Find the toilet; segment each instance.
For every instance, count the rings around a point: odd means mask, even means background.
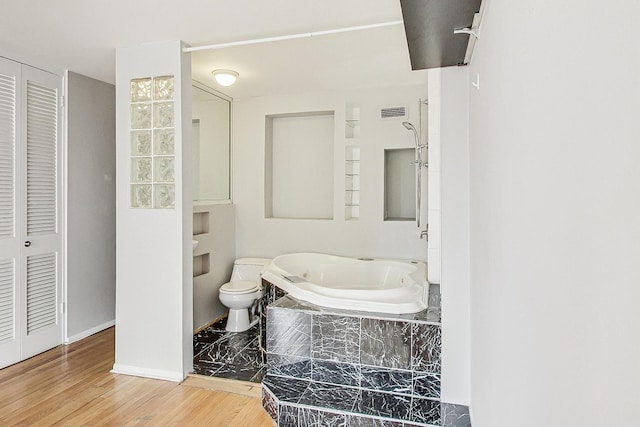
[[[250,310],[258,301],[262,297],[261,274],[262,270],[271,262],[271,259],[259,258],[242,258],[235,260],[230,281],[222,285],[219,290],[219,299],[222,304],[230,309],[226,326],[226,330],[232,332],[242,332],[247,330],[258,321],[259,316],[250,316]]]

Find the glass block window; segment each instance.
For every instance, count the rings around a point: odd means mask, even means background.
[[[130,208],[152,209],[150,208],[169,209],[175,208],[175,121],[174,96],[174,76],[159,76],[133,79],[130,82]]]

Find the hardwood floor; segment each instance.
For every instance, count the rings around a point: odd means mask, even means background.
[[[10,367],[0,370],[0,426],[225,426],[270,427],[274,424],[263,410],[259,399],[209,389],[164,381],[141,378],[110,373],[114,356],[114,329],[111,328],[79,342],[66,346],[61,346]]]

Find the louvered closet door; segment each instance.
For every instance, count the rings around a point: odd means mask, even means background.
[[[21,322],[22,344],[22,358],[27,358],[62,343],[61,290],[60,270],[61,262],[61,202],[60,192],[61,184],[60,171],[61,162],[59,114],[60,77],[30,67],[22,66],[22,90],[23,94],[22,115],[23,150],[22,155],[22,216],[21,227],[22,242],[21,272],[24,284],[21,288],[24,303]]]
[[[17,112],[20,111],[20,81],[21,68],[20,64],[0,58],[0,368],[21,360],[20,349],[20,325],[18,320],[21,314],[20,291],[20,231],[16,225],[20,212],[19,193],[17,183],[16,174],[19,169],[17,161],[20,157],[19,147],[20,131]]]

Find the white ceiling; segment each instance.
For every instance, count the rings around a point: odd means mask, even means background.
[[[0,17],[0,54],[37,66],[58,71],[67,69],[101,80],[113,83],[115,71],[115,47],[178,39],[193,46],[310,32],[402,20],[399,0],[96,0],[2,0],[2,13]],[[426,71],[411,71],[403,26],[397,25],[377,29],[193,53],[193,78],[236,98],[276,94],[426,83]],[[215,68],[229,68],[240,72],[240,77],[236,85],[224,89],[217,87],[210,73]]]

